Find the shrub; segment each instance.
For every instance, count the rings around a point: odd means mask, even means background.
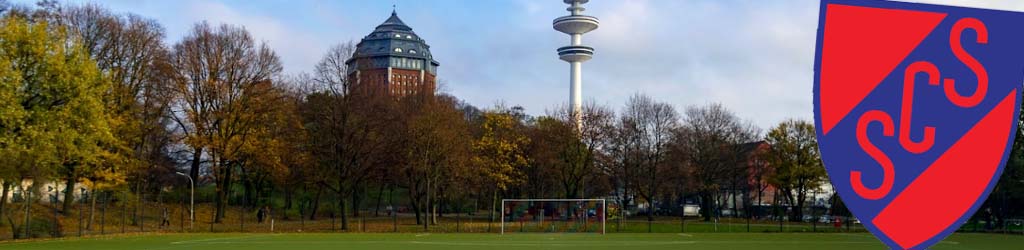
[[[14,236],[16,239],[29,238],[37,238],[45,236],[56,237],[62,237],[62,227],[59,221],[54,225],[53,217],[46,217],[42,218],[38,217],[34,217],[29,220],[28,229],[28,235],[25,235],[25,224],[15,226]],[[54,230],[54,226],[56,226],[56,230]]]

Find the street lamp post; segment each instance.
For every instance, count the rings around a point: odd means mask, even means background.
[[[190,182],[191,189],[190,198],[190,230],[191,230],[194,224],[195,217],[194,216],[194,189],[195,187],[193,179],[188,175],[180,172],[176,172],[177,175],[185,176]]]

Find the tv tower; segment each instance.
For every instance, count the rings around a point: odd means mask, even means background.
[[[599,20],[595,17],[580,14],[586,9],[581,6],[590,0],[564,0],[563,2],[571,6],[566,10],[572,14],[557,18],[553,22],[553,28],[558,31],[570,35],[571,39],[571,44],[557,49],[557,51],[561,60],[568,62],[571,66],[570,75],[570,97],[575,123],[578,129],[582,128],[582,99],[581,95],[582,81],[582,62],[592,59],[594,51],[592,47],[582,46],[582,35],[599,27]]]

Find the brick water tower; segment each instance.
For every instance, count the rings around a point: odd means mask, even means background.
[[[346,61],[351,87],[365,91],[383,92],[390,95],[399,97],[421,93],[433,93],[436,89],[436,76],[439,63],[434,60],[429,50],[429,45],[398,17],[397,13],[393,11],[388,19],[378,26],[358,43],[351,59]]]

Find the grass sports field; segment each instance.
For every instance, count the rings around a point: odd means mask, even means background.
[[[226,250],[237,249],[254,250],[259,249],[274,250],[297,249],[309,250],[330,249],[399,249],[403,250],[478,249],[496,250],[509,249],[585,249],[589,250],[610,249],[755,249],[763,250],[784,249],[884,249],[883,245],[870,235],[861,233],[854,234],[832,233],[825,234],[807,233],[717,233],[695,234],[614,234],[601,235],[591,234],[510,234],[506,235],[488,234],[359,234],[355,233],[337,234],[303,233],[299,234],[151,234],[86,238],[69,238],[61,240],[37,240],[4,242],[0,243],[0,249],[11,250],[60,249],[64,250],[87,249],[104,249],[111,250],[134,249],[168,250],[179,249],[215,249]],[[1024,236],[993,234],[955,234],[932,249],[1022,249],[1024,245]]]

